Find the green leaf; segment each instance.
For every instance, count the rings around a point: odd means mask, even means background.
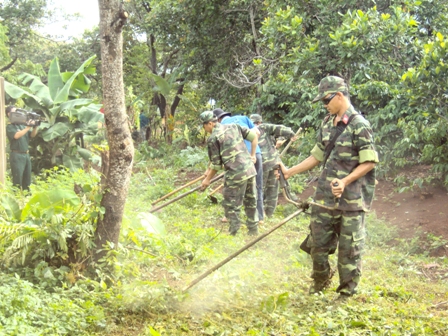
[[[166,229],[164,224],[154,215],[150,213],[141,213],[136,216],[139,220],[141,225],[147,232],[160,235],[165,235],[166,233]]]
[[[48,85],[50,94],[52,99],[54,100],[57,95],[64,85],[61,75],[58,60],[58,58],[54,58],[51,62],[48,74]]]
[[[20,220],[21,210],[15,198],[10,195],[6,194],[5,194],[1,196],[0,202],[4,209],[8,217],[17,221],[19,221]]]
[[[5,91],[7,95],[11,98],[16,100],[17,99],[24,97],[24,96],[32,99],[36,101],[37,104],[39,104],[41,100],[40,98],[28,92],[17,86],[6,81],[5,82]]]
[[[366,327],[367,326],[365,322],[359,321],[353,321],[350,323],[351,327],[359,328],[364,327]]]
[[[91,105],[83,107],[79,110],[78,115],[78,120],[82,122],[87,124],[92,123],[96,123],[100,121],[103,122],[104,120],[104,116],[99,110],[101,106],[102,105],[96,104],[91,104]]]
[[[157,86],[157,87],[154,88],[155,91],[159,91],[161,93],[165,96],[168,96],[171,90],[171,86],[169,84],[163,77],[153,74],[151,74],[151,76],[154,80]]]
[[[73,83],[80,73],[81,74],[84,70],[84,69],[89,67],[91,63],[96,56],[94,55],[84,62],[76,71],[67,81],[64,86],[59,92],[57,96],[54,100],[54,104],[62,103],[68,100],[70,90]]]
[[[34,195],[27,203],[22,211],[21,220],[23,221],[37,210],[42,214],[47,212],[54,213],[61,213],[65,212],[67,206],[76,206],[80,204],[80,199],[73,190],[57,189],[40,192]]]
[[[42,131],[42,136],[45,141],[50,141],[56,138],[64,136],[70,129],[71,128],[69,123],[62,122],[58,122],[43,132]]]
[[[152,336],[161,336],[161,334],[154,329],[153,328],[152,326],[149,326],[149,334]]]
[[[94,100],[90,99],[73,99],[61,104],[59,109],[61,110],[59,111],[63,111],[72,109],[78,106],[88,105]]]
[[[77,150],[80,155],[84,160],[88,161],[92,158],[93,154],[92,152],[86,149],[82,148],[78,146]]]
[[[88,92],[90,88],[91,80],[88,78],[83,74],[79,74],[76,80],[77,81],[74,81],[71,87],[71,90],[77,90],[83,92],[81,93],[85,93]]]
[[[63,165],[67,167],[71,171],[73,172],[79,170],[77,169],[82,169],[82,159],[77,156],[73,155],[68,155],[64,154],[62,158],[63,162]]]
[[[29,74],[26,74],[26,73],[19,76],[20,81],[22,79],[24,84],[28,84],[30,82],[29,88],[33,94],[40,98],[40,103],[47,107],[51,106],[53,103],[53,99],[51,98],[49,88],[44,84],[42,82],[40,78],[36,76]]]

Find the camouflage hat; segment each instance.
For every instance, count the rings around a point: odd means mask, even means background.
[[[327,76],[321,80],[319,85],[318,88],[318,95],[314,98],[312,102],[316,102],[320,100],[326,96],[331,93],[342,92],[348,92],[348,89],[346,84],[342,78],[335,76]]]
[[[212,111],[205,111],[200,114],[200,118],[202,122],[203,123],[207,123],[211,121],[216,123],[217,119],[213,113]]]
[[[255,123],[262,122],[262,116],[258,114],[252,114],[250,117],[251,121]]]

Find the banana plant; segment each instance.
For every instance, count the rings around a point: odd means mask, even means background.
[[[5,81],[5,91],[9,100],[16,100],[21,99],[27,107],[41,114],[45,118],[39,127],[38,135],[33,140],[33,147],[32,154],[35,168],[39,170],[43,168],[49,168],[56,165],[64,165],[72,170],[82,168],[82,160],[90,160],[93,155],[90,151],[80,147],[76,142],[76,138],[83,135],[95,135],[98,131],[98,124],[104,120],[104,115],[100,112],[101,104],[95,103],[92,99],[80,98],[83,94],[87,93],[90,87],[90,80],[87,76],[95,73],[95,68],[92,63],[96,56],[92,56],[87,60],[74,72],[60,72],[58,58],[53,59],[48,72],[46,85],[39,77],[26,73],[20,75],[19,79],[27,90]]]

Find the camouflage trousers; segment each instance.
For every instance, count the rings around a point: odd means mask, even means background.
[[[264,206],[264,210],[267,217],[271,217],[273,214],[277,205],[279,188],[279,183],[275,175],[275,170],[267,170],[263,172],[263,186]]]
[[[333,254],[338,247],[338,262],[339,284],[336,292],[351,295],[355,293],[355,289],[359,283],[362,269],[361,264],[361,256],[365,241],[365,211],[352,211],[330,210],[312,204],[310,230],[311,228],[311,255],[313,262],[313,270],[312,277],[315,282],[324,282],[331,277],[331,271],[328,259],[330,254]]]
[[[238,231],[240,227],[240,214],[242,205],[244,205],[245,211],[247,218],[246,224],[250,234],[256,234],[258,230],[257,198],[255,177],[252,177],[240,183],[228,183],[226,178],[224,183],[223,194],[224,199],[222,203],[225,213],[225,215],[228,220],[230,225],[229,230],[230,234],[235,235]]]

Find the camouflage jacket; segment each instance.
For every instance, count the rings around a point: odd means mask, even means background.
[[[375,185],[375,168],[364,176],[357,180],[346,186],[338,205],[334,196],[331,191],[331,187],[330,182],[335,178],[341,179],[347,176],[360,164],[366,162],[378,162],[378,155],[375,149],[373,134],[369,122],[356,112],[351,105],[342,117],[339,123],[347,123],[349,118],[353,114],[357,114],[350,123],[339,136],[322,172],[320,176],[314,198],[315,202],[324,206],[346,211],[369,211],[373,200]],[[322,124],[321,129],[317,136],[317,142],[311,153],[316,159],[323,162],[325,154],[325,148],[336,131],[336,126],[332,126],[335,116],[330,116],[325,118]]]
[[[275,146],[275,138],[282,136],[288,139],[292,138],[295,134],[290,128],[282,125],[278,125],[263,123],[257,127],[260,131],[260,135],[258,141],[260,147],[262,152],[263,162],[263,170],[266,171],[271,170],[278,162],[280,160],[278,152]]]
[[[210,169],[219,170],[224,166],[226,183],[240,183],[256,175],[256,171],[243,139],[251,141],[256,137],[256,133],[243,126],[236,124],[223,125],[217,122],[210,136],[207,141],[208,154],[211,164]]]

